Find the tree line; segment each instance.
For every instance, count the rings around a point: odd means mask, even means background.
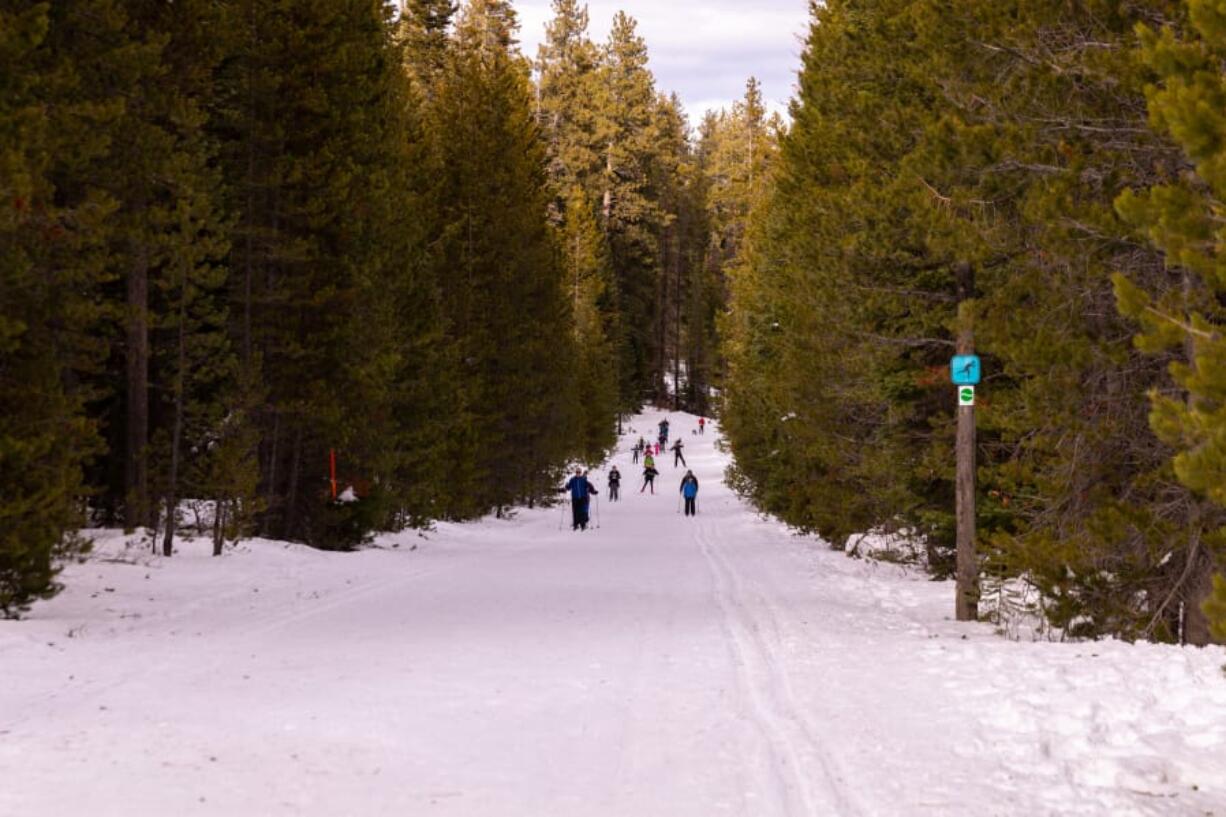
[[[1226,584],[1219,575],[1226,564],[1226,403],[1222,306],[1226,175],[1226,20],[1218,3],[1198,0],[979,2],[973,0],[830,0],[814,9],[789,130],[780,141],[769,182],[758,185],[738,253],[727,265],[732,299],[724,323],[728,364],[723,423],[736,457],[733,479],[760,506],[845,548],[864,530],[908,531],[924,537],[935,573],[953,570],[955,393],[947,366],[959,332],[972,331],[986,371],[978,403],[978,570],[987,588],[1022,576],[1040,591],[1046,617],[1069,633],[1203,643],[1226,636]]]
[[[0,3],[0,465],[0,611],[12,615],[56,591],[58,566],[88,547],[78,532],[87,525],[147,529],[157,552],[173,554],[185,499],[206,503],[212,512],[201,525],[219,554],[228,541],[255,534],[336,549],[353,548],[373,533],[497,513],[550,496],[567,461],[599,462],[615,441],[616,418],[652,399],[704,410],[717,366],[714,320],[723,288],[707,249],[706,177],[680,101],[657,91],[634,20],[620,14],[606,43],[591,41],[585,7],[559,0],[538,60],[520,54],[516,13],[506,0],[410,0],[395,6],[382,0],[67,0]]]

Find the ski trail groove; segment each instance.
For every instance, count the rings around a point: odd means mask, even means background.
[[[790,711],[795,715],[795,724],[823,768],[823,772],[840,796],[840,814],[864,814],[867,810],[855,789],[846,784],[842,764],[838,758],[823,748],[825,743],[804,709],[798,705],[789,674],[781,668],[776,677],[781,686],[782,698],[788,702]],[[742,575],[729,564],[728,569],[738,598],[751,600],[763,616],[776,644],[784,644],[787,633],[803,641],[805,635],[788,623],[789,617],[784,615],[778,603],[772,600],[780,595],[774,586],[758,587],[751,592],[746,589]],[[771,642],[761,636],[761,632],[755,628],[754,633],[763,650],[772,656],[772,664],[780,668],[776,650],[771,647]]]
[[[778,812],[789,817],[808,817],[815,814],[807,782],[801,771],[800,756],[784,725],[787,716],[771,694],[770,676],[778,670],[770,664],[771,657],[763,652],[754,642],[746,612],[736,600],[727,564],[717,557],[707,540],[703,526],[698,525],[695,538],[709,569],[739,684],[763,746],[765,756],[761,758],[764,789],[776,800]]]
[[[741,685],[749,701],[752,715],[767,747],[775,793],[785,814],[790,817],[824,815],[851,817],[862,813],[861,808],[850,799],[829,755],[803,718],[777,654],[763,637],[746,603],[744,590],[735,568],[709,538],[706,524],[699,523],[695,538],[711,572]],[[821,770],[824,784],[816,798],[802,761],[805,755],[815,758]],[[778,620],[772,620],[772,626],[777,632]]]

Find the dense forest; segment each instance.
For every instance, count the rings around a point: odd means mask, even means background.
[[[769,183],[751,185],[752,212],[730,275],[732,298],[724,327],[728,364],[723,423],[736,455],[736,485],[761,507],[850,550],[864,531],[907,532],[926,542],[930,568],[945,576],[953,571],[955,390],[949,384],[949,361],[959,337],[973,337],[986,371],[978,402],[977,526],[984,613],[998,612],[1012,580],[1023,579],[1040,592],[1046,619],[1068,633],[1204,643],[1226,635],[1226,584],[1212,576],[1226,565],[1226,377],[1222,301],[1226,280],[1226,8],[1214,0],[983,2],[976,0],[831,0],[815,8],[788,132],[779,143]]]
[[[381,531],[472,518],[550,497],[567,462],[599,463],[614,442],[619,417],[651,400],[706,409],[717,358],[714,317],[724,295],[706,251],[706,175],[681,104],[657,89],[634,19],[619,14],[606,43],[591,40],[585,7],[559,0],[537,61],[519,52],[515,11],[506,0],[384,2],[380,0],[75,0],[35,3],[0,3],[0,192],[0,610],[12,614],[56,590],[57,567],[89,545],[76,532],[93,525],[148,531],[151,547],[170,557],[184,523],[212,538],[216,554],[238,538],[255,534],[341,550]],[[210,512],[184,516],[185,500]]]
[[[185,526],[223,548],[251,534],[349,550],[376,533],[507,512],[551,497],[568,462],[600,463],[615,442],[619,419],[647,403],[721,415],[736,488],[763,510],[848,550],[868,531],[904,534],[922,543],[935,576],[954,572],[954,395],[947,368],[959,338],[973,338],[987,373],[978,401],[977,525],[982,614],[1000,616],[1017,581],[1039,591],[1044,618],[1069,634],[1203,643],[1226,634],[1226,397],[1226,271],[1226,14],[1219,0],[976,2],[972,0],[833,0],[815,5],[789,121],[771,114],[754,79],[740,101],[691,125],[678,98],[657,88],[635,20],[619,13],[605,39],[594,39],[580,0],[557,0],[538,55],[522,54],[510,0],[61,0],[39,3],[0,0],[0,612],[13,615],[56,591],[58,567],[89,547],[80,530],[104,525],[146,531],[151,548],[170,557]]]

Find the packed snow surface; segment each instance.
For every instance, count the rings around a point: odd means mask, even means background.
[[[0,815],[440,815],[470,817],[682,817],[816,815],[1213,815],[1226,816],[1226,650],[1101,643],[1021,643],[1000,638],[989,627],[951,622],[952,588],[888,564],[849,558],[758,516],[720,483],[728,458],[714,447],[717,427],[695,436],[696,418],[673,413],[672,427],[701,483],[697,519],[679,514],[680,467],[661,454],[657,496],[640,494],[628,441],[654,432],[660,413],[636,417],[616,459],[626,479],[622,503],[608,503],[603,469],[597,471],[599,529],[572,534],[564,508],[521,511],[514,520],[443,526],[425,538],[410,533],[381,539],[378,548],[345,555],[256,540],[213,560],[206,545],[187,543],[173,560],[146,556],[116,534],[101,534],[97,556],[66,571],[67,591],[20,622],[0,622]]]

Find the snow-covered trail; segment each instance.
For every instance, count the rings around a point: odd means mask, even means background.
[[[614,817],[882,815],[1226,815],[1226,652],[1117,644],[1017,644],[947,619],[953,591],[888,565],[851,560],[756,516],[720,483],[727,456],[714,449],[715,433],[693,436],[694,417],[670,415],[702,486],[697,520],[679,514],[680,469],[661,454],[657,496],[638,494],[638,469],[620,452],[624,502],[607,502],[604,470],[592,475],[601,491],[599,530],[572,534],[559,509],[521,512],[515,520],[443,526],[426,540],[409,535],[385,539],[385,548],[344,556],[258,541],[219,561],[188,548],[175,560],[133,564],[96,559],[68,570],[69,590],[22,623],[0,622],[0,815],[392,815]],[[631,424],[646,435],[662,414],[650,413]]]

